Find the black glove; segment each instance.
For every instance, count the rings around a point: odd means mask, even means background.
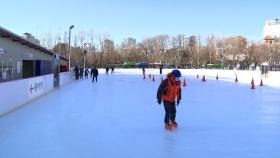
[[[180,100],[177,100],[177,107],[180,103]]]
[[[158,104],[161,104],[162,100],[160,99],[158,99]]]

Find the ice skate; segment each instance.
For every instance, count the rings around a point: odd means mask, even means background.
[[[177,122],[173,121],[171,121],[171,124],[172,128],[178,128],[178,126]]]
[[[165,123],[165,129],[168,130],[172,130],[172,127],[170,123]]]

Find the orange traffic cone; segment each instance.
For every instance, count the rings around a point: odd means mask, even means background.
[[[184,78],[183,86],[187,86],[186,80]]]
[[[263,80],[261,78],[260,86],[265,86],[263,84]]]
[[[238,79],[236,74],[236,77],[235,82],[238,82]]]
[[[217,73],[216,80],[220,79],[219,78],[218,75]]]
[[[155,81],[154,75],[153,74],[152,81]]]
[[[254,80],[252,77],[251,85],[251,89],[255,89],[255,85]]]
[[[204,76],[203,74],[202,81],[202,82],[206,82],[205,74]]]

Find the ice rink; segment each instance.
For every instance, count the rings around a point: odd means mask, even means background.
[[[157,105],[156,92],[161,80],[157,74],[155,83],[148,79],[142,79],[142,75],[133,75],[119,74],[107,75],[101,74],[97,84],[85,79],[72,82],[38,99],[19,109],[0,118],[0,158],[279,158],[280,152],[280,89],[268,87],[259,87],[255,90],[250,90],[250,85],[238,83],[213,80],[208,80],[204,83],[194,77],[182,76],[188,80],[187,87],[182,87],[182,102],[177,108],[177,121],[180,128],[170,131],[165,130],[163,121],[164,113],[163,105]]]

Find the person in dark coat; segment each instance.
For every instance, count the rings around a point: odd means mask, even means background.
[[[109,67],[107,66],[105,67],[106,73],[107,76],[109,73]]]
[[[79,74],[80,72],[80,79],[83,79],[84,70],[81,66],[79,72],[80,70]]]
[[[160,75],[162,75],[162,70],[163,68],[161,64],[159,68],[160,72]]]
[[[145,69],[146,68],[142,67],[142,72],[145,77]]]
[[[114,66],[112,66],[111,69],[111,73],[114,73]]]
[[[93,69],[93,77],[92,82],[94,82],[94,79],[97,83],[98,71],[98,70],[95,66]]]
[[[76,65],[74,69],[75,75],[75,79],[78,80],[79,78],[79,69],[77,65]]]
[[[91,79],[93,76],[93,68],[92,66],[90,71]]]
[[[89,71],[87,67],[85,70],[85,78],[88,79],[88,77]]]

